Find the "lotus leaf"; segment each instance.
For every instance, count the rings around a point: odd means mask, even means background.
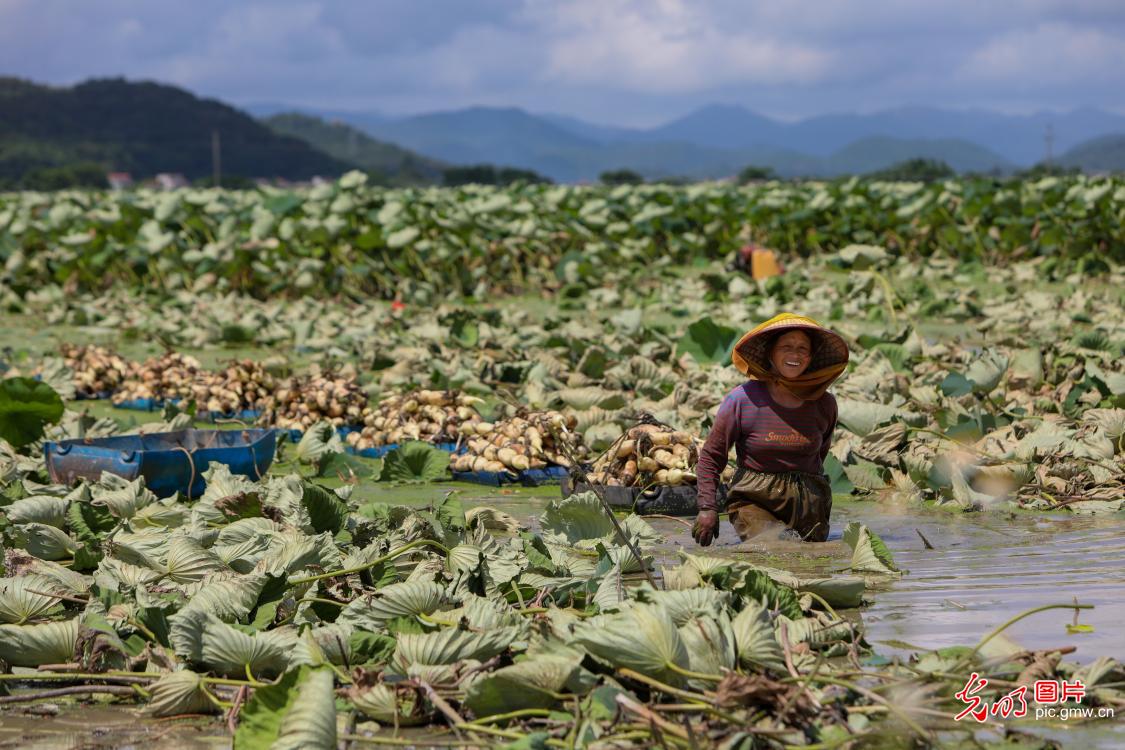
[[[46,425],[57,423],[62,417],[64,406],[60,397],[48,384],[28,378],[13,377],[0,380],[0,438],[18,448],[25,446],[41,438]]]
[[[223,675],[232,676],[244,676],[247,670],[259,677],[273,677],[286,670],[296,638],[294,631],[287,629],[270,630],[251,635],[223,622],[216,616],[204,611],[194,610],[181,613],[173,618],[170,640],[177,654],[192,664],[199,665]]]
[[[399,689],[379,682],[362,687],[354,687],[347,692],[349,698],[357,710],[369,718],[389,726],[413,726],[427,723],[430,717],[424,710],[424,704],[415,691],[407,689]]]
[[[450,454],[421,441],[411,441],[390,452],[385,456],[383,468],[380,477],[381,481],[391,481],[412,483],[417,482],[431,482],[445,477],[450,460]]]
[[[69,662],[74,658],[77,639],[80,631],[80,617],[68,620],[51,622],[40,624],[8,624],[0,625],[0,658],[12,666],[35,668],[41,664],[56,664]]]
[[[166,674],[148,687],[151,697],[147,712],[157,717],[166,717],[187,714],[213,713],[218,710],[216,705],[208,696],[201,676],[188,670],[181,670]]]
[[[399,634],[392,665],[403,674],[411,665],[449,665],[468,659],[487,659],[506,650],[521,636],[520,629],[515,627],[504,627],[482,632],[472,632],[449,627],[432,633],[419,634],[407,633]]]
[[[46,495],[35,495],[14,501],[3,510],[9,522],[16,524],[37,523],[56,527],[62,529],[66,522],[69,502],[63,498],[58,498]]]
[[[411,581],[389,585],[379,589],[370,596],[353,599],[341,612],[337,621],[352,625],[357,628],[377,631],[382,629],[388,621],[400,617],[411,617],[417,615],[429,615],[435,612],[445,601],[444,589],[438,584],[422,581]]]
[[[731,625],[739,662],[746,667],[766,667],[779,671],[785,669],[783,652],[775,634],[774,626],[768,611],[764,605],[756,601],[748,601],[732,621]]]
[[[510,666],[498,669],[471,682],[465,692],[464,704],[479,718],[507,712],[532,708],[550,708],[558,702],[557,695],[568,689],[574,692],[583,692],[593,686],[581,679],[580,654],[578,659],[555,656],[539,656],[522,660]]]
[[[682,683],[682,671],[688,669],[689,659],[685,646],[667,609],[658,604],[636,604],[619,613],[592,618],[576,628],[574,642],[596,657],[617,667],[626,667],[673,685]]]
[[[335,701],[332,672],[327,669],[315,669],[305,666],[287,674],[274,684],[257,689],[243,710],[233,745],[236,750],[254,750],[267,747],[273,750],[334,750],[337,746]]]
[[[13,578],[0,578],[0,622],[21,625],[45,613],[61,600],[52,595],[59,586],[55,580],[41,575],[31,574]]]
[[[853,550],[851,565],[851,570],[881,573],[901,573],[894,561],[891,553],[881,539],[863,524],[856,522],[850,522],[844,532],[843,539]]]

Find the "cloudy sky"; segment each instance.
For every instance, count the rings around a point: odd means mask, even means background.
[[[159,80],[237,104],[274,102],[321,109],[343,109],[402,114],[480,105],[517,106],[536,111],[568,114],[603,123],[644,126],[664,122],[709,102],[734,103],[781,118],[917,104],[1020,112],[1093,106],[1125,113],[1125,0],[538,0],[0,0],[0,73],[61,85],[100,75]]]

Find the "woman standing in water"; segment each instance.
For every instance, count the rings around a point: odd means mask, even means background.
[[[837,420],[837,404],[827,388],[846,368],[849,350],[843,338],[807,317],[784,312],[751,330],[736,343],[732,358],[735,365],[751,379],[726,395],[697,462],[698,512],[692,535],[701,546],[708,546],[717,534],[719,523],[716,493],[719,475],[726,466],[730,447],[735,446],[738,467],[727,495],[727,511],[737,533],[745,541],[772,527],[786,526],[800,539],[819,542],[827,540],[832,500],[831,488],[823,468]]]

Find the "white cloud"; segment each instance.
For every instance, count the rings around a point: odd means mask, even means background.
[[[1092,79],[1121,81],[1125,68],[1125,38],[1109,34],[1097,28],[1055,22],[1039,24],[1031,28],[1010,31],[990,39],[972,54],[958,69],[959,78],[970,81],[1006,82],[1021,88],[1032,88],[1045,85],[1057,85]]]
[[[533,4],[528,10],[529,16],[538,20],[545,31],[550,79],[570,84],[603,84],[608,80],[637,91],[688,91],[707,89],[729,84],[807,82],[818,80],[831,72],[833,61],[832,51],[776,37],[764,27],[724,26],[705,4],[681,0],[655,0],[639,3],[626,0],[582,0],[558,5]]]

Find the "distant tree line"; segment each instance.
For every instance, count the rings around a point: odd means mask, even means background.
[[[554,183],[551,179],[530,170],[508,167],[499,167],[488,164],[476,164],[478,165],[455,166],[449,167],[443,170],[442,177],[443,184],[447,186],[456,186],[470,184],[498,185],[503,186],[519,182],[534,184],[549,184]]]

